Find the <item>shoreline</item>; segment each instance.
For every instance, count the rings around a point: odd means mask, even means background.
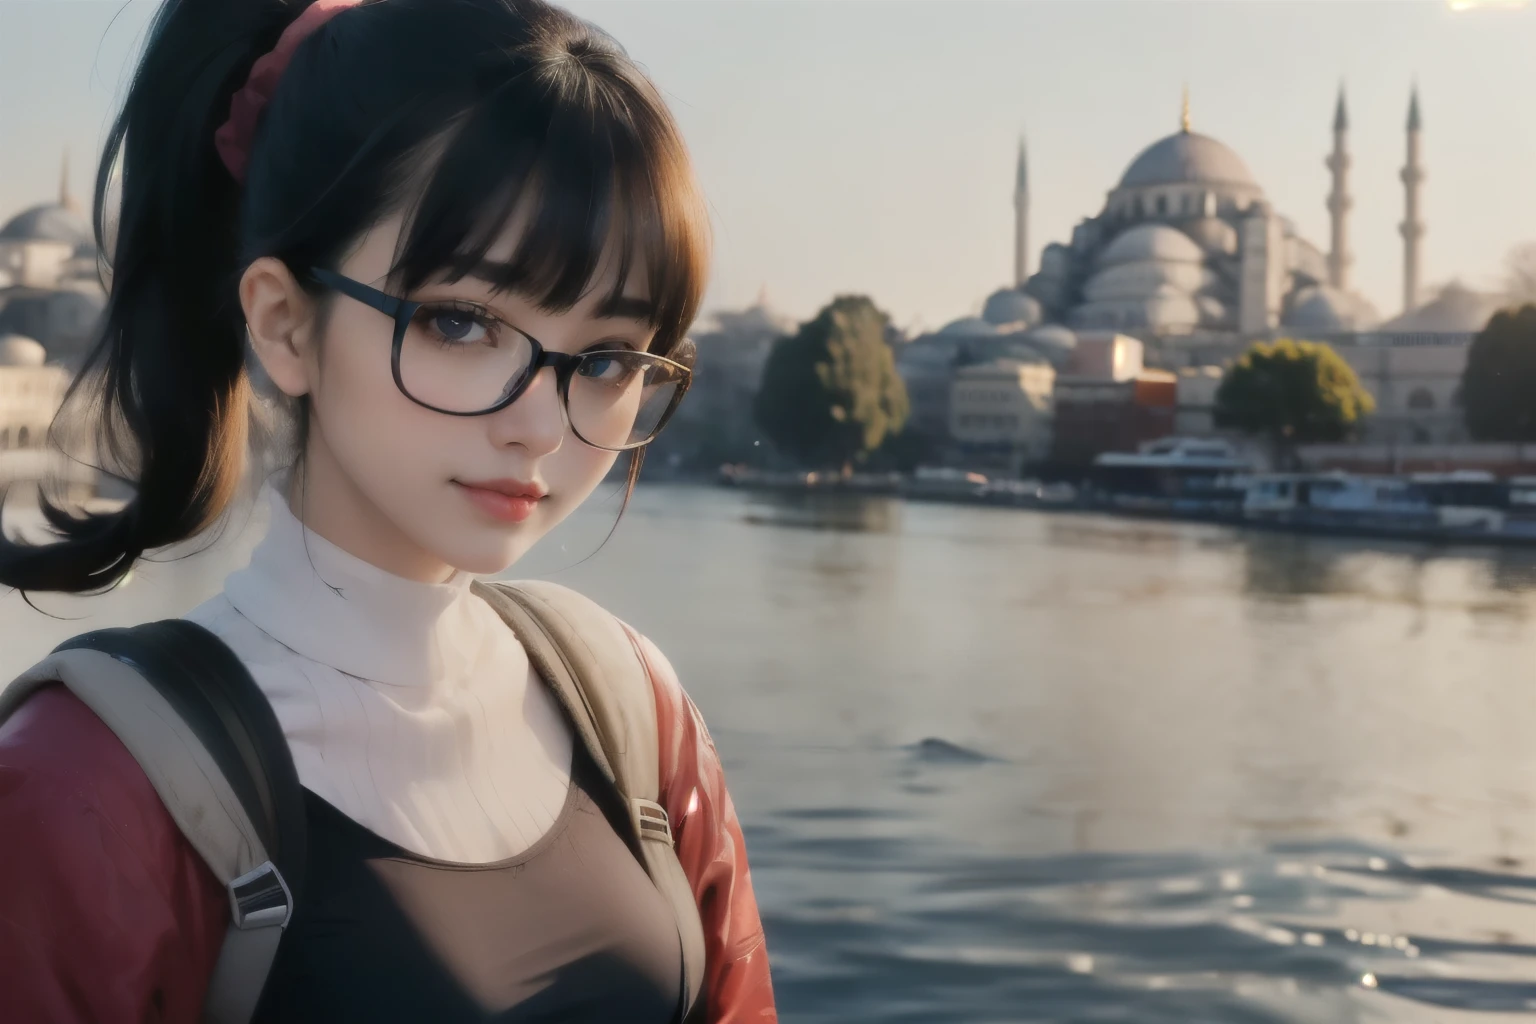
[[[1536,522],[1526,531],[1473,529],[1393,523],[1380,516],[1355,519],[1326,514],[1271,516],[1253,516],[1232,505],[1199,506],[1165,499],[1094,500],[1079,497],[1071,500],[1044,500],[1016,491],[989,492],[984,486],[947,493],[936,489],[915,488],[884,480],[851,482],[834,477],[814,482],[716,477],[664,481],[785,495],[863,498],[875,497],[914,502],[976,506],[1060,515],[1102,515],[1135,520],[1194,523],[1267,533],[1418,544],[1440,548],[1536,548]]]

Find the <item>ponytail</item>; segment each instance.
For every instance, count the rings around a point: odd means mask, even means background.
[[[639,253],[651,305],[652,351],[665,356],[680,348],[703,296],[709,225],[681,136],[655,89],[617,44],[586,22],[541,0],[328,0],[282,45],[283,33],[312,7],[312,0],[164,0],[105,150],[95,188],[96,234],[110,264],[111,288],[98,341],[70,390],[55,426],[82,417],[94,426],[95,456],[102,470],[134,483],[134,497],[118,510],[77,516],[43,499],[43,512],[57,539],[39,546],[0,536],[0,586],[81,593],[109,589],[143,553],[192,538],[220,518],[243,480],[252,397],[237,279],[252,260],[269,255],[295,268],[335,267],[358,238],[388,214],[410,214],[390,277],[403,292],[482,261],[527,196],[542,208],[494,284],[525,293],[546,309],[569,309],[594,283],[605,249]],[[215,143],[226,120],[240,122],[235,177]],[[119,195],[113,231],[107,225],[109,183]],[[248,81],[262,88],[259,121],[251,105]],[[298,438],[306,437],[305,404],[300,401]],[[622,294],[626,275],[619,274],[611,297]],[[283,57],[256,67],[275,48]]]
[[[274,0],[168,0],[157,14],[122,110],[112,126],[98,171],[94,199],[96,237],[110,266],[111,288],[97,341],[66,396],[58,422],[77,414],[91,425],[99,468],[134,482],[134,496],[118,510],[78,516],[40,494],[42,513],[58,539],[40,546],[0,537],[0,584],[25,590],[93,592],[109,589],[122,579],[142,553],[188,539],[215,521],[230,503],[243,473],[249,393],[244,367],[243,317],[238,301],[240,191],[212,145],[214,132],[229,112],[231,95],[258,56],[269,47],[299,7]],[[113,227],[108,227],[108,190],[120,157],[120,204]]]

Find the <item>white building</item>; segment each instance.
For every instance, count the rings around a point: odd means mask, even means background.
[[[1045,459],[1051,451],[1055,369],[1043,359],[1028,360],[1004,358],[962,367],[955,372],[951,387],[949,434],[972,464],[996,465],[1015,473],[1022,464]]]
[[[1221,368],[1212,366],[1182,367],[1177,374],[1174,434],[1185,437],[1206,437],[1215,431],[1215,401],[1224,375]]]
[[[46,354],[42,345],[35,340],[17,335],[0,335],[0,451],[43,447],[47,436],[48,428],[58,410],[70,379],[69,371],[57,365],[45,365]]]

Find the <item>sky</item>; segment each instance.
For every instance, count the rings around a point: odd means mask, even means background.
[[[904,328],[933,328],[970,313],[1012,276],[1014,161],[1021,133],[1030,152],[1032,261],[1049,240],[1066,241],[1076,221],[1095,214],[1137,152],[1178,127],[1181,91],[1189,87],[1193,128],[1227,143],[1243,158],[1273,204],[1322,249],[1329,238],[1327,156],[1336,91],[1344,85],[1351,119],[1354,283],[1386,315],[1401,308],[1403,134],[1411,85],[1419,85],[1424,123],[1424,281],[1496,286],[1509,249],[1536,236],[1536,4],[1519,0],[1461,8],[1467,0],[1284,0],[571,0],[567,6],[613,33],[656,80],[682,124],[713,212],[717,248],[708,307],[739,308],[764,295],[777,310],[803,320],[837,294],[867,293]],[[87,195],[104,134],[156,0],[0,0],[0,218],[57,194],[61,155],[68,147],[73,190]]]

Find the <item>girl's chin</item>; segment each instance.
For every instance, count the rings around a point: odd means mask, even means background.
[[[439,548],[445,560],[461,572],[476,576],[495,576],[507,571],[534,546],[544,531],[529,528],[533,523],[515,524],[478,525],[477,529],[463,531],[449,543]]]

